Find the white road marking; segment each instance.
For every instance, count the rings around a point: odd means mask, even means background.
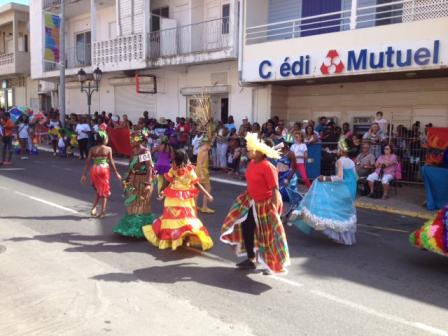
[[[210,180],[215,182],[228,184],[240,186],[246,187],[248,185],[245,182],[235,181],[224,179],[216,177],[210,177]]]
[[[21,171],[25,170],[25,168],[0,168],[0,171]]]
[[[52,202],[26,194],[21,192],[15,191],[14,193],[16,194],[30,199],[53,207],[73,214],[79,214],[79,212],[75,210],[68,208]]]
[[[354,302],[344,299],[339,298],[333,295],[323,292],[319,290],[311,290],[310,292],[313,294],[326,299],[346,306],[360,311],[367,314],[398,323],[418,329],[423,330],[426,332],[436,335],[444,336],[448,336],[448,332],[419,322],[413,322],[400,317],[385,313],[381,312],[375,310]]]

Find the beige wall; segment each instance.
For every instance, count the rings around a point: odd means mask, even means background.
[[[311,119],[317,120],[319,116],[337,117],[339,123],[346,122],[352,123],[354,117],[374,116],[376,111],[382,110],[386,119],[391,120],[395,124],[403,124],[407,126],[418,120],[424,123],[431,122],[436,126],[448,127],[448,78],[436,78],[432,79],[423,79],[367,82],[340,84],[305,86],[292,86],[288,88],[287,109],[287,120],[292,121]]]
[[[272,86],[271,93],[272,94],[271,101],[271,112],[272,116],[276,115],[277,116],[281,119],[287,119],[288,115],[288,87],[281,86],[275,85],[276,86]]]

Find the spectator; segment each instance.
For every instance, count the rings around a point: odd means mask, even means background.
[[[345,137],[346,139],[350,140],[352,138],[353,134],[350,129],[350,127],[349,123],[345,122],[342,127],[342,133]]]
[[[350,143],[349,141],[350,147],[350,153],[349,157],[352,158],[356,158],[361,152],[361,136],[357,135],[359,134],[354,134],[352,137]],[[369,149],[370,151],[370,147],[369,145]]]
[[[90,127],[87,123],[85,117],[81,117],[79,122],[75,129],[76,135],[77,133],[77,138],[79,147],[80,157],[79,159],[82,160],[86,158],[88,154],[88,147],[89,135],[91,131]]]
[[[47,126],[50,130],[55,129],[60,129],[61,127],[61,122],[60,122],[58,114],[55,112],[51,112],[49,118],[50,116]],[[54,134],[50,136],[50,139],[53,151],[53,156],[56,156],[57,154],[58,136]]]
[[[275,134],[275,129],[274,122],[271,120],[267,120],[269,121],[265,124],[265,128],[263,131],[263,137],[266,138],[272,138]]]
[[[315,130],[314,132],[313,126],[309,125],[307,126],[306,126],[304,134],[304,142],[307,146],[308,145],[314,144],[318,142],[318,135],[317,137]]]
[[[275,132],[277,136],[281,139],[282,138],[288,134],[288,129],[285,127],[284,122],[283,120],[279,120],[279,121],[276,127]]]
[[[148,111],[144,111],[143,114],[143,121],[146,128],[149,124],[150,119],[149,118],[149,113]]]
[[[119,128],[124,128],[131,129],[132,127],[132,122],[130,121],[129,120],[127,115],[125,113],[122,118],[122,120],[119,125]]]
[[[235,125],[233,116],[229,116],[228,119],[227,123],[224,126],[229,130],[227,131],[232,132],[232,130],[235,130],[236,133],[236,127]]]
[[[374,123],[377,123],[379,126],[380,130],[384,133],[386,133],[387,129],[387,126],[388,122],[383,117],[383,113],[382,111],[378,111],[375,118]]]
[[[387,199],[389,196],[389,186],[390,182],[395,178],[398,162],[397,155],[393,154],[393,150],[392,145],[386,145],[384,148],[384,155],[381,155],[377,160],[375,164],[376,170],[371,174],[367,178],[369,186],[370,192],[369,196],[372,196],[374,192],[374,182],[380,179],[383,186],[383,192],[382,199]]]
[[[380,128],[379,124],[375,122],[371,126],[369,130],[364,134],[363,139],[364,140],[370,143],[371,147],[371,153],[375,155],[375,158],[378,158],[381,154],[381,144],[384,140],[384,136],[380,129]]]
[[[204,136],[202,132],[197,132],[192,140],[193,156],[193,160],[192,158],[193,163],[196,163],[197,161],[197,156],[199,152],[199,149],[201,145],[203,137]]]
[[[3,131],[3,135],[2,140],[3,144],[2,157],[2,165],[10,165],[12,162],[12,154],[13,150],[12,146],[13,136],[14,126],[15,128],[14,122],[12,121],[8,112],[5,112],[1,119],[1,124]]]
[[[315,128],[316,130],[319,134],[320,135],[324,134],[327,128],[327,125],[328,121],[327,117],[323,116],[319,118],[319,123],[317,127]]]
[[[307,187],[308,189],[311,185],[311,184],[307,176],[306,167],[306,163],[308,156],[307,145],[303,141],[303,134],[299,131],[294,132],[295,143],[292,145],[290,150],[294,153],[296,160],[296,171],[302,179]]]
[[[17,129],[17,136],[19,140],[20,148],[21,159],[24,160],[28,159],[27,153],[27,149],[29,134],[29,121],[27,117],[23,116],[19,118],[19,123]]]
[[[238,174],[238,170],[241,157],[241,151],[240,142],[238,138],[236,137],[232,137],[229,142],[228,157],[228,166],[231,170],[233,172]]]
[[[176,129],[178,136],[178,138],[179,148],[183,148],[187,146],[188,144],[190,129],[190,125],[186,122],[185,118],[181,118],[179,124]]]
[[[429,123],[425,125],[425,127],[424,131],[421,136],[420,143],[421,141],[421,146],[426,148],[427,147],[428,137],[427,139],[428,134],[428,130],[433,127],[433,124],[431,123]]]
[[[67,157],[67,147],[69,143],[69,140],[64,129],[59,129],[58,149],[60,157]]]
[[[252,127],[252,131],[253,133],[257,133],[260,139],[261,137],[261,128],[259,123],[255,122],[256,123],[253,123]]]
[[[366,142],[361,145],[362,150],[360,154],[354,160],[358,177],[366,177],[371,174],[373,170],[375,167],[375,159],[374,155],[370,152],[370,147],[369,143]]]
[[[228,139],[228,132],[227,128],[223,127],[219,129],[216,141],[217,143],[216,153],[217,157],[217,167],[223,170],[227,170],[227,161]]]

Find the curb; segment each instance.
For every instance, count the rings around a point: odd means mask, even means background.
[[[433,219],[435,215],[435,214],[430,213],[422,211],[416,211],[404,210],[396,208],[386,206],[376,205],[364,202],[357,201],[356,203],[356,207],[362,209],[372,210],[376,211],[383,212],[400,215],[410,217],[422,219],[427,220]]]

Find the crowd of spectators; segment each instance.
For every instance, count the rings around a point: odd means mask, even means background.
[[[248,156],[244,138],[248,132],[255,132],[263,139],[270,139],[274,145],[287,142],[300,158],[297,159],[297,167],[305,183],[309,184],[306,174],[307,156],[307,147],[316,144],[321,144],[321,174],[332,175],[337,155],[337,144],[341,136],[345,137],[350,145],[350,156],[356,163],[359,176],[367,177],[373,173],[377,167],[379,158],[384,154],[384,150],[388,144],[400,163],[404,175],[411,179],[418,178],[418,169],[424,160],[424,148],[427,130],[432,124],[426,125],[424,131],[420,130],[420,122],[415,122],[410,130],[401,124],[395,129],[383,117],[383,112],[377,112],[374,120],[367,131],[363,132],[356,131],[349,123],[343,123],[341,127],[333,120],[323,116],[318,119],[317,124],[312,120],[300,122],[287,122],[275,116],[262,124],[249,122],[248,117],[244,118],[241,125],[237,125],[231,115],[226,122],[216,122],[217,135],[211,151],[212,167],[226,173],[243,176],[248,163]],[[66,117],[64,129],[57,110],[49,110],[45,126],[50,130],[49,141],[53,148],[54,155],[70,156],[75,148],[68,134],[76,134],[77,145],[80,159],[85,159],[89,147],[92,143],[100,125],[104,123],[110,128],[148,129],[150,136],[147,145],[153,149],[164,143],[175,149],[180,148],[187,148],[193,162],[195,162],[203,134],[198,130],[192,119],[179,117],[172,121],[162,117],[158,119],[151,118],[146,110],[134,125],[125,114],[121,116],[105,112],[95,112],[92,116],[71,114]],[[0,113],[0,131],[3,139],[2,164],[10,164],[14,138],[19,139],[21,155],[26,159],[27,143],[33,142],[30,135],[34,131],[25,118],[13,123],[7,113]],[[53,129],[60,129],[59,133],[50,132]]]

